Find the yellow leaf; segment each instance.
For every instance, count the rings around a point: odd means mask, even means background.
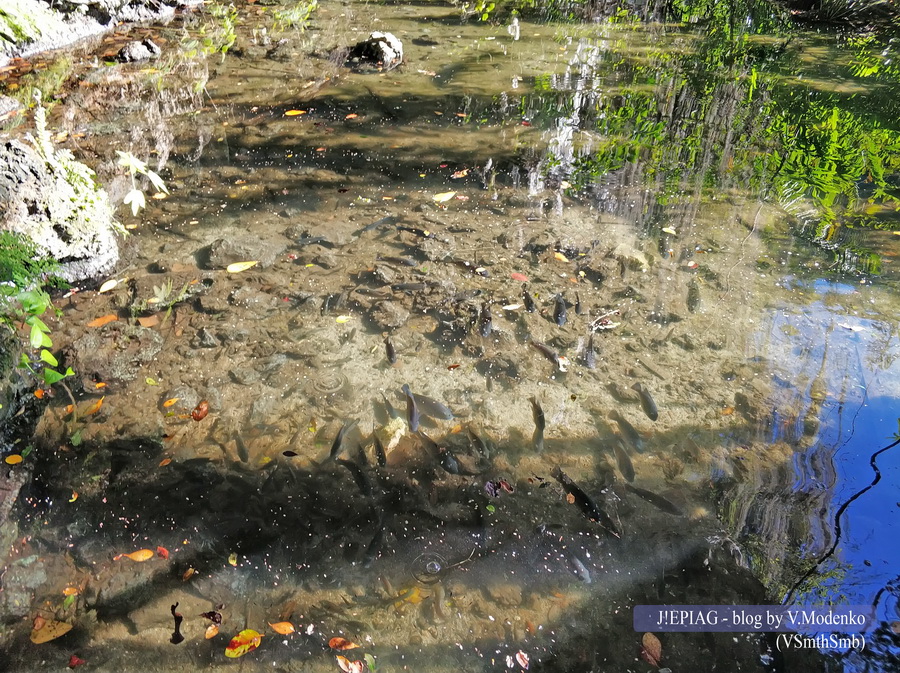
[[[15,465],[20,463],[24,460],[22,456],[18,454],[14,454],[6,456],[4,460],[7,464],[11,465]]]
[[[33,643],[39,644],[51,641],[67,633],[73,628],[72,624],[55,620],[47,620],[42,624],[41,628],[35,629],[31,632],[30,639]]]
[[[269,626],[277,633],[283,635],[288,635],[295,632],[295,627],[291,622],[287,621],[275,623],[269,623]]]
[[[231,565],[236,567],[238,562],[236,553],[231,553],[228,558],[228,563]]]
[[[347,315],[341,315],[336,318],[336,322],[340,324],[346,323],[351,320],[351,316]]]
[[[261,643],[262,634],[250,629],[245,629],[235,636],[231,640],[225,651],[225,656],[231,658],[238,658],[251,651],[255,650]]]
[[[667,233],[671,235],[675,235],[678,233],[677,232],[674,228],[670,227],[665,227],[661,230],[665,233]]]
[[[104,293],[112,290],[118,285],[119,281],[115,279],[110,279],[103,283],[98,290],[98,293]]]
[[[78,588],[74,587],[66,587],[63,591],[64,596],[68,596],[77,595],[79,592]]]
[[[251,268],[259,263],[257,261],[247,261],[243,262],[238,262],[231,264],[226,267],[226,271],[229,273],[239,273]]]
[[[570,261],[563,253],[559,252],[555,252],[554,255],[555,259],[556,259],[563,262],[568,262]]]
[[[289,110],[285,112],[285,116],[295,116],[302,115],[307,113],[307,111],[303,110],[293,109],[295,110]]]
[[[173,398],[167,399],[167,400],[163,402],[163,407],[166,408],[173,406],[181,398],[175,397]]]
[[[92,415],[96,413],[101,409],[105,396],[99,399],[86,410],[83,415]]]
[[[78,499],[79,495],[76,491],[74,491],[72,492],[72,496],[69,500],[70,504],[72,502],[74,502]]]
[[[449,192],[439,193],[433,196],[433,200],[438,203],[442,203],[446,202],[450,200],[455,196],[457,192],[453,191]]]

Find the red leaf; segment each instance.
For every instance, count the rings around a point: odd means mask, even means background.
[[[518,281],[523,282],[527,282],[528,278],[524,275],[520,273],[512,273],[511,276],[512,279]]]
[[[68,664],[68,668],[73,669],[77,667],[86,663],[86,660],[83,659],[74,654],[70,656]]]

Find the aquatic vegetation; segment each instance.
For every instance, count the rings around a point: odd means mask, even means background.
[[[274,23],[273,29],[277,31],[284,31],[290,29],[298,30],[304,32],[308,26],[312,15],[318,8],[318,0],[293,0],[293,5],[283,9],[276,10],[273,14]]]
[[[119,165],[128,169],[132,188],[125,197],[123,201],[124,205],[131,205],[132,213],[135,217],[140,210],[146,207],[146,200],[143,190],[138,188],[135,179],[138,174],[145,176],[153,186],[158,194],[168,194],[168,189],[163,181],[156,172],[148,168],[146,162],[140,160],[130,152],[117,151]]]

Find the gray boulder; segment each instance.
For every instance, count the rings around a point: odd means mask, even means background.
[[[389,70],[398,66],[403,61],[403,44],[393,33],[375,31],[365,40],[358,43],[350,49],[349,60],[351,65],[365,65],[374,66],[384,70]]]
[[[158,59],[162,52],[159,46],[149,39],[131,41],[123,46],[116,56],[117,61],[124,63]]]

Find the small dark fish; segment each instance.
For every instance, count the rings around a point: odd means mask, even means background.
[[[357,235],[364,233],[383,226],[394,225],[399,219],[393,215],[388,215],[364,227],[357,231]]]
[[[568,359],[562,356],[548,346],[542,343],[531,340],[531,344],[549,360],[555,364],[561,372],[565,373],[569,364]]]
[[[632,462],[621,440],[617,439],[614,443],[614,451],[617,463],[620,471],[627,482],[633,482],[635,477],[635,473]]]
[[[692,313],[697,311],[700,305],[700,293],[699,286],[695,278],[692,280],[688,287],[686,303],[688,311]]]
[[[329,248],[333,248],[335,245],[323,236],[302,236],[295,242],[299,246],[303,246],[317,244]]]
[[[488,459],[490,458],[490,448],[487,442],[483,438],[473,431],[471,427],[467,427],[467,432],[476,449],[483,458]]]
[[[592,578],[588,569],[578,556],[574,553],[570,551],[566,551],[566,557],[570,564],[573,572],[580,580],[587,584],[592,584]]]
[[[425,238],[434,238],[434,233],[428,230],[421,229],[413,227],[403,226],[399,226],[396,228],[400,231],[405,231],[413,234],[420,237]]]
[[[418,431],[420,419],[418,406],[415,397],[410,390],[408,384],[404,384],[402,389],[407,399],[407,420],[410,431],[414,433]]]
[[[379,261],[383,261],[387,262],[401,265],[405,266],[414,267],[417,265],[417,261],[407,258],[395,256],[383,256],[379,255],[376,259]]]
[[[386,410],[390,418],[393,419],[400,418],[401,414],[395,409],[386,396],[382,394],[383,399],[385,404]]]
[[[554,320],[557,326],[564,326],[567,321],[567,309],[565,300],[559,292],[555,298]]]
[[[348,469],[361,492],[365,496],[372,496],[373,492],[371,483],[364,471],[354,462],[342,459],[336,459],[338,463]]]
[[[379,520],[377,530],[366,550],[363,561],[363,567],[368,568],[376,559],[380,555],[380,551],[383,541],[383,522]]]
[[[422,282],[410,282],[406,283],[396,283],[391,285],[391,289],[396,292],[410,292],[423,290],[427,288],[427,284]]]
[[[339,455],[343,449],[344,440],[348,431],[356,425],[357,421],[350,421],[352,422],[344,423],[336,436],[331,448],[329,456],[324,462],[329,462],[335,460]]]
[[[247,447],[239,433],[235,430],[234,437],[236,443],[237,451],[239,457],[242,462],[247,463],[249,462],[250,458],[249,452]]]
[[[568,495],[572,496],[575,503],[588,519],[598,524],[617,538],[621,536],[621,530],[614,520],[601,508],[569,477],[556,465],[551,474],[562,486]]]
[[[594,348],[594,332],[591,330],[584,354],[584,360],[587,367],[592,370],[596,368],[596,352]]]
[[[679,516],[683,515],[682,510],[667,499],[652,492],[629,484],[625,484],[625,488],[639,497],[652,504],[664,512]]]
[[[545,414],[537,398],[531,396],[530,400],[532,407],[533,418],[535,425],[532,441],[534,450],[538,453],[542,453],[544,446]]]
[[[631,388],[637,392],[640,396],[641,406],[643,411],[652,421],[656,421],[658,418],[658,410],[655,402],[647,389],[639,382],[634,384]]]
[[[576,292],[575,295],[576,296],[575,311],[577,315],[583,315],[584,313],[583,307],[581,303],[579,293]]]
[[[383,445],[376,431],[373,428],[373,436],[374,450],[377,464],[381,467],[386,467],[386,453]]]
[[[523,287],[523,300],[525,307],[526,312],[532,313],[536,311],[536,305],[533,298],[529,292],[527,288],[527,283]]]
[[[614,410],[609,413],[609,417],[617,423],[622,434],[626,442],[639,453],[643,453],[644,442],[633,426],[623,417],[619,414],[617,410]]]
[[[298,454],[294,451],[290,450],[286,450],[281,453],[286,457],[296,457],[300,454]]]
[[[451,409],[442,403],[434,399],[424,395],[418,394],[413,395],[419,411],[423,415],[440,420],[451,420],[455,417]],[[402,391],[405,395],[408,391],[408,385],[405,385]]]
[[[484,303],[481,309],[479,321],[479,334],[483,337],[489,337],[493,329],[492,324],[492,315],[489,303]]]
[[[366,296],[370,296],[382,298],[387,298],[391,296],[388,292],[381,290],[377,290],[369,288],[363,287],[357,287],[352,291]]]
[[[447,472],[454,475],[460,475],[462,472],[458,461],[453,453],[448,449],[444,447],[440,447],[438,450],[438,455],[441,467]]]
[[[389,336],[385,338],[384,343],[385,345],[387,358],[390,364],[396,364],[397,358],[396,351],[392,341]]]

